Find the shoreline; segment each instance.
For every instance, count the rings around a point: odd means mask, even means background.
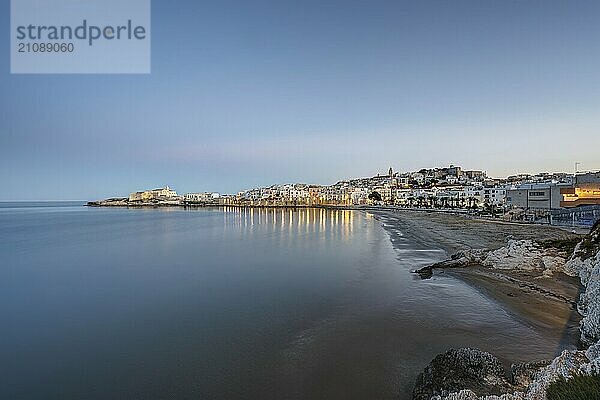
[[[85,202],[84,207],[101,208],[130,208],[134,209],[143,208],[175,208],[190,209],[213,208],[222,208],[227,207],[245,209],[322,209],[343,210],[385,212],[409,212],[414,213],[448,215],[459,217],[470,220],[499,224],[515,225],[528,227],[537,226],[543,226],[555,228],[578,234],[584,234],[589,231],[589,227],[577,226],[554,225],[531,222],[505,220],[500,218],[492,218],[473,214],[469,209],[447,209],[425,208],[411,208],[391,206],[355,205],[250,205],[228,204],[189,203],[185,204],[179,203],[158,202],[134,203],[128,202],[126,199],[116,198],[103,200]]]
[[[428,244],[434,244],[445,251],[448,258],[459,250],[472,249],[484,249],[495,250],[505,246],[508,238],[542,241],[581,238],[590,229],[575,233],[560,226],[487,219],[460,214],[425,210],[411,210],[399,208],[363,208],[365,212],[370,212],[394,225],[395,229],[401,229],[412,237]]]
[[[448,269],[443,272],[468,284],[485,296],[500,304],[511,316],[537,330],[562,330],[559,346],[556,351],[555,356],[565,349],[580,349],[584,347],[580,339],[579,324],[582,318],[577,311],[576,301],[583,289],[578,278],[572,277],[562,274],[556,277],[557,281],[539,285],[522,279],[536,279],[531,276],[521,276],[514,274],[493,272],[481,267],[470,267],[461,269],[457,268]]]
[[[128,203],[102,204],[102,202],[97,202],[91,201],[83,205],[84,207],[99,208],[131,208],[135,209],[140,208],[163,208],[200,209],[204,208],[208,209],[213,208],[229,208],[252,209],[325,209],[348,210],[362,210],[361,206],[329,205],[239,205],[217,204],[181,204],[159,203]]]
[[[495,302],[513,317],[540,332],[560,340],[557,353],[565,349],[574,349],[581,348],[579,333],[579,322],[582,318],[577,312],[577,300],[583,288],[578,278],[569,276],[561,272],[548,277],[541,276],[539,271],[496,269],[477,265],[465,267],[434,268],[432,272],[434,277],[445,274],[462,281],[471,286],[485,296]],[[424,246],[436,247],[444,251],[447,258],[461,250],[485,249],[496,250],[506,245],[506,239],[510,237],[517,239],[541,241],[574,238],[579,236],[556,227],[537,225],[507,223],[474,219],[448,214],[434,214],[400,210],[367,210],[376,216],[384,226],[393,243],[402,236],[407,236]]]

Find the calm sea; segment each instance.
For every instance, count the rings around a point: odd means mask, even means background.
[[[411,243],[408,235],[393,246],[382,222],[366,212],[329,210],[151,209],[86,208],[77,203],[0,203],[0,399],[409,399],[415,377],[436,354],[452,346],[477,346],[516,361],[553,356],[558,346],[507,314],[499,305],[457,279],[443,276],[425,281],[416,279],[410,270],[445,257],[440,249]]]

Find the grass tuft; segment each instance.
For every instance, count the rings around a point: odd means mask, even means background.
[[[600,249],[600,220],[595,223],[590,232],[582,241],[579,247],[579,252],[574,256],[579,257],[583,260],[590,258],[595,256]]]
[[[568,380],[562,377],[557,381],[554,382],[548,387],[546,395],[548,400],[600,400],[600,375],[596,374],[594,375],[576,375]]]
[[[540,244],[541,247],[545,249],[555,249],[566,255],[566,257],[570,257],[573,253],[578,243],[580,243],[582,239],[579,237],[572,237],[565,239],[553,239],[542,241]]]

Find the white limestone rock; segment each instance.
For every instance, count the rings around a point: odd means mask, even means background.
[[[585,351],[573,351],[565,350],[547,366],[542,368],[537,372],[533,381],[527,388],[526,392],[521,392],[507,393],[500,396],[483,396],[479,397],[471,391],[465,390],[451,394],[444,398],[438,397],[431,398],[437,400],[546,400],[546,391],[549,385],[561,377],[568,378],[572,377],[575,373],[579,373],[589,371],[591,367],[591,361]],[[595,348],[590,355],[598,361],[597,357],[600,352],[600,348]]]
[[[550,275],[555,272],[563,270],[566,259],[560,255],[555,251],[548,249],[543,249],[531,240],[519,240],[509,239],[506,246],[494,251],[489,252],[481,264],[489,268],[506,269],[541,270],[546,275]]]
[[[455,393],[450,394],[448,397],[442,398],[438,396],[432,398],[432,400],[526,400],[523,393],[519,392],[516,392],[512,394],[504,394],[500,396],[495,396],[495,395],[479,397],[473,392],[469,390],[462,390],[461,392]]]
[[[579,276],[581,282],[585,289],[580,298],[578,304],[578,311],[583,317],[580,325],[582,341],[588,345],[600,341],[600,250],[592,257],[584,258],[576,255],[581,254],[580,245],[578,245],[572,258],[565,264],[565,272],[573,276]]]
[[[550,365],[540,370],[533,381],[529,386],[526,394],[525,399],[530,400],[546,400],[546,391],[549,385],[561,377],[568,378],[581,371],[583,366],[590,362],[584,351],[574,351],[564,350],[559,357],[556,357]]]
[[[590,272],[580,275],[582,282],[586,287],[586,291],[582,294],[578,305],[578,309],[583,318],[580,327],[582,336],[581,337],[582,341],[588,344],[594,343],[600,341],[600,253],[599,251],[593,261],[593,266]]]

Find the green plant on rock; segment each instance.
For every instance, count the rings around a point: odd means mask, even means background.
[[[595,256],[600,249],[600,220],[598,220],[593,226],[590,232],[581,242],[578,252],[575,256],[579,257],[583,260],[590,258]]]
[[[562,377],[558,380],[554,382],[548,387],[546,395],[548,400],[600,400],[600,375],[586,375],[580,374],[574,376],[568,380]]]

